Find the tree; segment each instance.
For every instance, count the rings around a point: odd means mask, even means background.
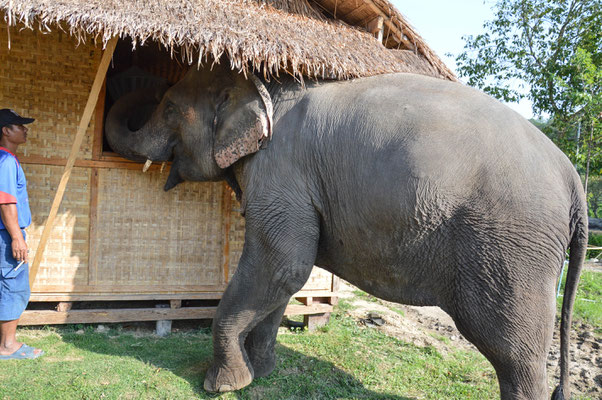
[[[577,108],[577,111],[572,119],[577,119],[579,124],[578,128],[580,130],[583,122],[586,133],[589,132],[589,137],[585,142],[586,149],[583,154],[587,154],[585,157],[585,168],[584,187],[587,194],[588,188],[590,170],[592,166],[598,175],[602,174],[600,170],[601,153],[600,148],[602,133],[601,135],[600,119],[602,119],[602,92],[600,89],[602,86],[602,69],[597,67],[593,62],[592,56],[584,49],[578,48],[576,52],[571,59],[570,64],[575,70],[573,74],[574,82],[565,82],[559,79],[559,85],[565,88],[567,96]],[[570,125],[570,121],[564,121]]]
[[[534,112],[539,115],[547,115],[549,119],[541,128],[571,159],[585,176],[586,188],[590,172],[594,175],[602,175],[602,130],[600,123],[602,112],[602,0],[498,0],[494,5],[495,17],[484,24],[485,33],[475,36],[465,36],[465,51],[456,57],[459,75],[468,79],[469,85],[478,87],[491,95],[507,102],[514,102],[526,98],[532,100]]]
[[[590,216],[594,218],[602,218],[602,176],[598,176],[594,178],[590,184],[591,188],[589,192],[589,208]]]

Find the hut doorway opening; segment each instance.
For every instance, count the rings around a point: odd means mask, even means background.
[[[104,99],[99,99],[98,106],[98,115],[102,112],[103,129],[98,129],[98,134],[102,135],[102,147],[101,156],[120,158],[113,150],[104,136],[104,121],[111,107],[120,97],[138,89],[158,87],[164,85],[171,86],[178,82],[188,70],[189,66],[179,61],[177,50],[174,50],[174,56],[160,45],[151,41],[143,45],[139,45],[133,51],[133,45],[130,39],[119,39],[106,78]]]

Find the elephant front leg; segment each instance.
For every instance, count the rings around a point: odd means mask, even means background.
[[[280,220],[273,217],[269,222],[278,225],[278,229],[272,230],[254,222],[254,218],[247,213],[247,228],[245,245],[239,266],[221,300],[213,322],[214,361],[207,373],[204,386],[207,391],[218,392],[237,390],[249,384],[255,376],[264,376],[271,372],[275,365],[274,344],[279,323],[290,297],[303,287],[309,276],[315,260],[319,232],[317,220],[300,230],[297,220]],[[307,224],[307,218],[303,222]]]
[[[249,358],[254,371],[254,377],[264,377],[268,375],[274,370],[276,363],[275,346],[277,333],[285,311],[287,304],[284,304],[269,315],[254,328],[248,335],[245,342],[245,349]]]

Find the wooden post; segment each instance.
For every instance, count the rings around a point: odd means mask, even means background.
[[[72,148],[54,198],[49,215],[43,230],[30,271],[30,286],[33,287],[42,257],[60,205],[72,170],[84,136],[91,119],[114,51],[117,43],[118,37],[113,37],[107,44],[104,52],[85,108],[73,143]]]
[[[380,15],[377,17],[368,24],[368,28],[369,32],[373,34],[377,39],[378,41],[382,43],[383,39],[384,25],[384,18]]]
[[[71,310],[73,303],[71,302],[59,302],[57,306],[56,305],[56,310],[59,312],[66,312]]]
[[[227,284],[229,281],[230,247],[231,210],[232,205],[231,194],[231,190],[228,185],[224,182],[222,186],[222,202],[223,236],[223,283]]]
[[[320,313],[322,314],[304,315],[304,324],[306,328],[310,331],[314,331],[318,328],[326,325],[329,321],[330,317],[330,313]]]
[[[338,303],[338,292],[340,288],[340,278],[332,273],[332,279],[331,290],[333,294],[330,298],[330,304],[333,305],[337,305]]]

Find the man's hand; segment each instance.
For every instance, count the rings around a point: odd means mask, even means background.
[[[27,262],[28,252],[27,245],[22,235],[13,238],[11,245],[13,256],[19,262],[23,261]]]
[[[5,227],[9,233],[12,239],[12,243],[11,245],[14,258],[18,261],[27,261],[27,246],[18,223],[18,214],[16,204],[0,204],[0,216]]]

